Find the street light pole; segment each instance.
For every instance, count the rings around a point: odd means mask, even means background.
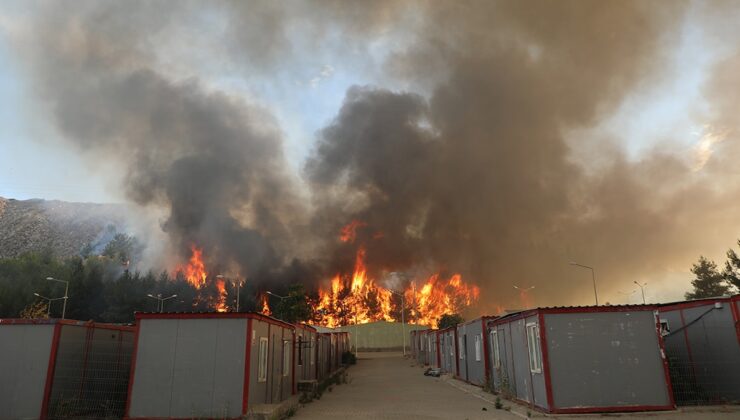
[[[592,278],[594,291],[596,306],[598,306],[598,298],[596,285],[595,276],[595,271],[593,267],[588,266],[584,265],[574,262],[570,262],[570,265],[577,266],[583,268],[590,269],[592,273]]]
[[[648,283],[641,284],[636,281],[632,281],[635,282],[633,283],[639,286],[641,290],[643,303],[644,304],[646,303],[645,299],[644,288],[647,284]]]
[[[56,298],[49,298],[36,293],[33,294],[38,297],[47,301],[47,317],[50,317],[50,309],[51,303],[52,301],[64,299],[64,297]]]
[[[62,319],[65,319],[66,313],[66,308],[68,297],[68,291],[69,281],[56,279],[52,277],[47,277],[46,280],[49,281],[53,281],[63,283],[65,283],[65,294],[63,298],[64,300],[63,304],[63,308]]]
[[[146,296],[154,299],[158,301],[158,303],[157,308],[158,312],[162,313],[164,308],[164,301],[177,297],[177,295],[172,295],[168,297],[164,298],[160,297],[162,296],[161,294],[157,294],[157,296],[151,295],[153,294],[149,294]]]
[[[272,291],[266,291],[266,293],[272,296],[279,298],[281,301],[280,314],[280,318],[278,319],[284,320],[283,317],[283,308],[284,310],[282,303],[286,298],[287,300],[287,296],[281,296],[271,292]]]

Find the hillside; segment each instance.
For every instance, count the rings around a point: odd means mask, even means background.
[[[88,244],[97,247],[103,246],[116,230],[120,230],[124,220],[123,206],[112,204],[76,203],[35,199],[29,200],[8,199],[0,197],[0,258],[14,257],[30,251],[40,251],[49,248],[58,256],[66,257],[80,254],[81,250]]]

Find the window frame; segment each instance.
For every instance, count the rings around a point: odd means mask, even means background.
[[[527,338],[529,359],[530,371],[532,373],[542,373],[543,364],[541,350],[539,344],[540,337],[539,326],[537,322],[530,322],[525,325]]]
[[[286,377],[290,375],[291,365],[291,355],[290,353],[291,349],[290,345],[291,341],[283,338],[283,369],[282,376]]]
[[[297,366],[303,366],[303,358],[302,343],[303,345],[302,335],[298,335],[297,346]]]
[[[459,358],[460,360],[464,360],[465,357],[464,356],[465,354],[464,341],[462,334],[461,336],[458,336],[458,348]]]
[[[311,336],[310,343],[310,365],[314,365],[315,353],[315,346],[314,341],[316,340],[312,337]]]
[[[266,337],[260,337],[259,341],[258,354],[258,382],[266,382],[267,378],[267,367],[269,343],[269,339]]]
[[[493,356],[493,368],[501,368],[500,351],[498,339],[498,330],[493,329],[490,334],[492,354]]]
[[[482,353],[481,348],[482,340],[481,335],[476,334],[475,337],[474,343],[475,351],[475,361],[480,362],[482,358]]]

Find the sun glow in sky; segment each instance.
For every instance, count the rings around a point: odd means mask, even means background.
[[[442,69],[437,73],[435,57],[428,57],[428,68],[411,77],[401,57],[418,42],[413,29],[422,27],[419,17],[411,10],[393,10],[400,16],[379,14],[382,31],[361,30],[349,35],[339,27],[323,28],[320,34],[307,29],[307,23],[300,17],[291,19],[284,32],[250,47],[255,55],[235,53],[227,38],[231,36],[227,11],[210,10],[171,18],[187,23],[174,27],[157,28],[145,43],[159,46],[131,59],[148,59],[147,65],[176,83],[196,83],[208,92],[218,92],[236,100],[265,109],[265,125],[277,128],[289,171],[296,184],[307,191],[306,163],[315,152],[320,132],[338,118],[349,89],[355,86],[379,87],[395,93],[415,93],[428,102],[437,93],[438,85],[448,77]],[[681,175],[680,183],[690,192],[711,190],[707,196],[722,204],[734,183],[693,184],[718,173],[714,158],[738,137],[730,123],[719,117],[715,99],[717,66],[738,53],[736,25],[738,13],[712,13],[699,2],[692,2],[680,20],[680,28],[670,40],[657,37],[666,47],[657,48],[663,66],[639,77],[639,82],[617,96],[620,102],[604,107],[588,125],[568,127],[564,137],[569,159],[596,184],[605,168],[618,167],[620,159],[643,170],[643,163],[669,156],[691,167],[691,173]],[[42,8],[33,3],[11,1],[0,4],[0,197],[22,199],[38,198],[88,202],[127,202],[123,186],[126,170],[118,156],[93,157],[82,145],[66,140],[49,102],[40,92],[34,69],[23,49],[23,41],[34,38],[34,18]],[[639,267],[658,274],[647,273],[652,287],[646,290],[648,297],[665,300],[680,299],[685,289],[691,259],[670,259]],[[738,225],[728,226],[726,234],[716,227],[709,229],[695,251],[719,258],[740,234]],[[630,293],[629,280],[623,286],[610,288],[613,299],[637,303],[639,293]],[[655,191],[659,197],[676,187],[669,179],[678,164],[661,166],[659,175],[646,170],[647,176],[666,177],[665,191]],[[533,64],[549,52],[532,45],[528,50]],[[677,216],[671,223],[691,225],[691,210]],[[592,215],[586,202],[581,218],[599,217],[598,208]],[[663,211],[657,203],[638,203],[651,210]],[[322,37],[319,45],[306,34]],[[282,55],[273,56],[273,50],[283,50]],[[524,39],[508,40],[513,43],[528,42]],[[683,200],[666,200],[674,206]],[[393,17],[395,24],[382,25]],[[440,41],[458,42],[452,37]]]

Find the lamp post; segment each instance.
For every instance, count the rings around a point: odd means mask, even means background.
[[[68,291],[69,281],[56,279],[52,277],[47,277],[46,280],[49,281],[53,281],[61,283],[65,283],[65,294],[63,298],[64,300],[63,304],[63,308],[62,319],[65,319],[66,313],[66,308],[68,297]]]
[[[576,266],[587,269],[590,269],[592,273],[592,278],[594,291],[596,306],[598,306],[598,298],[596,285],[595,276],[595,271],[593,267],[588,266],[580,264],[576,262],[570,262],[570,265]]]
[[[283,317],[283,307],[284,305],[282,304],[285,299],[287,299],[287,296],[281,296],[274,293],[270,291],[266,291],[266,293],[272,296],[279,298],[281,301],[280,314],[280,318],[278,319],[284,320]]]
[[[406,337],[405,310],[405,296],[403,293],[395,291],[388,289],[391,293],[402,297],[402,310],[401,314],[402,322],[403,347],[403,356],[406,356]]]
[[[647,302],[645,300],[644,287],[648,284],[646,283],[641,284],[636,281],[633,281],[633,283],[637,285],[641,289],[643,305],[644,304]]]
[[[54,301],[64,299],[64,297],[56,298],[49,298],[36,293],[33,294],[38,297],[47,301],[48,302],[47,307],[47,317],[51,316],[50,315],[50,310],[51,302]]]
[[[241,281],[237,279],[235,282],[237,291],[236,294],[236,312],[239,312],[240,304],[240,289]],[[215,277],[225,281],[226,277],[220,274]]]
[[[160,313],[164,312],[163,311],[164,305],[164,301],[177,297],[177,294],[164,298],[163,299],[161,294],[157,294],[156,296],[149,294],[146,296],[154,299],[158,301],[158,305],[157,308]]]

